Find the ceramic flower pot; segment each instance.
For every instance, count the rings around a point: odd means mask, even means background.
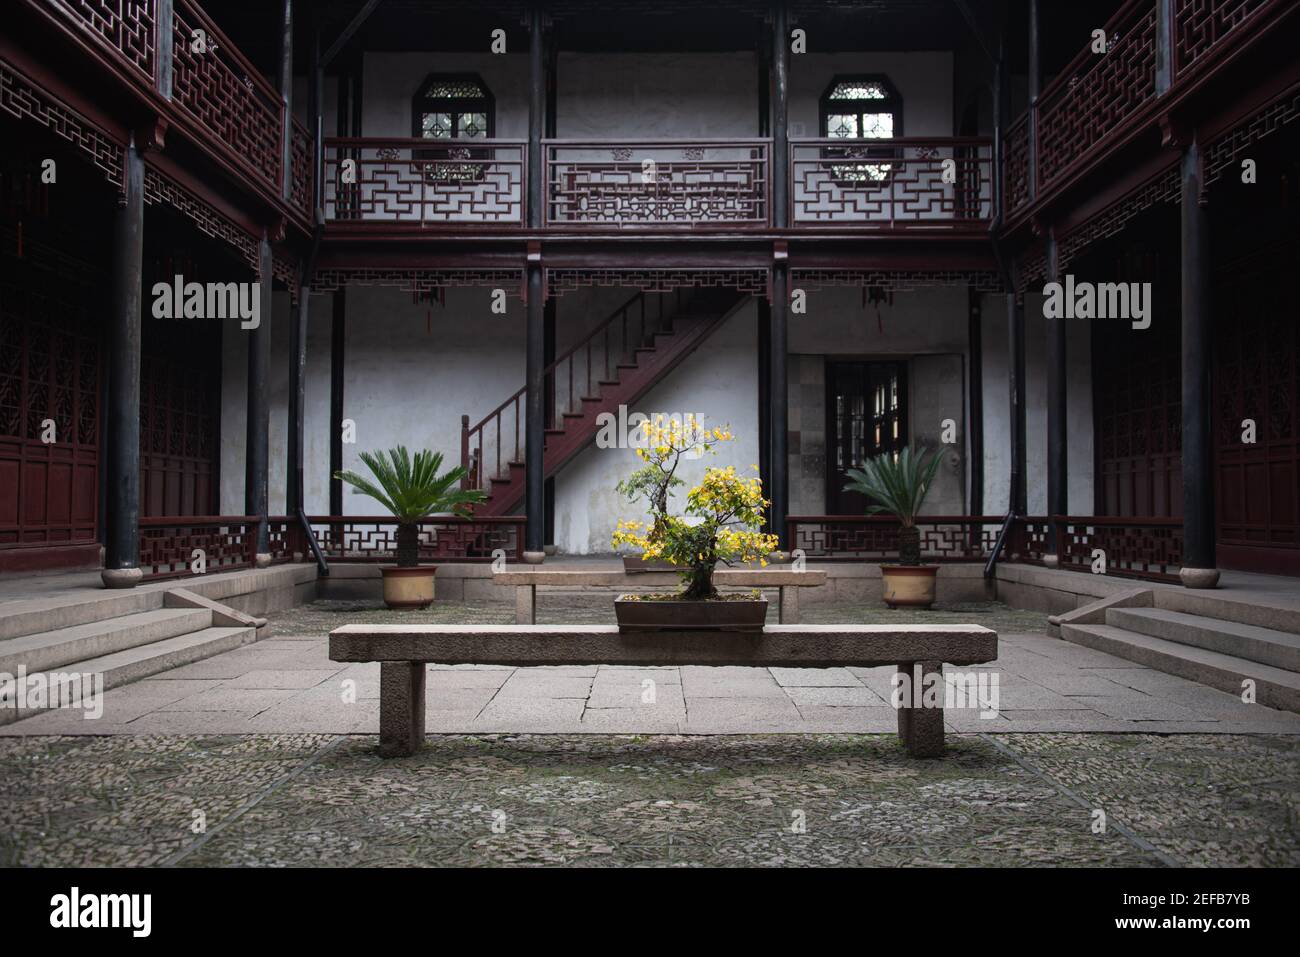
[[[762,598],[734,597],[705,601],[678,600],[648,596],[622,595],[615,602],[616,616],[620,631],[628,632],[673,630],[678,631],[706,630],[729,631],[762,631],[766,617],[768,601]]]
[[[937,565],[887,565],[881,565],[883,582],[883,599],[890,608],[908,607],[929,608],[935,602]]]
[[[412,567],[380,566],[383,579],[383,596],[386,606],[393,609],[417,609],[424,608],[431,604],[434,598],[434,579],[437,566],[416,566]]]

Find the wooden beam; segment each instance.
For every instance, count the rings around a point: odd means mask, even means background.
[[[355,16],[321,58],[321,66],[322,70],[330,64],[367,20],[383,0],[369,0]]]

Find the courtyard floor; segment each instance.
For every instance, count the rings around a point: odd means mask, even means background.
[[[1300,865],[1300,716],[1245,704],[1235,697],[1042,634],[1044,616],[992,604],[940,608],[916,619],[974,622],[1000,631],[998,714],[948,709],[950,754],[938,762],[909,759],[897,745],[887,669],[576,668],[431,667],[428,677],[428,747],[412,758],[382,761],[374,753],[378,720],[378,666],[329,662],[325,634],[342,623],[372,621],[510,622],[510,606],[443,603],[426,613],[397,615],[370,604],[320,602],[275,615],[270,638],[106,693],[104,717],[90,722],[73,710],[47,713],[0,728],[0,865],[253,864],[888,865]],[[540,602],[539,621],[611,621],[609,599],[555,594]],[[879,606],[810,605],[803,610],[807,622],[905,620]]]

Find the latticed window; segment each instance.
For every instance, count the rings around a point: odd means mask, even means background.
[[[893,84],[884,75],[836,76],[820,99],[821,132],[825,138],[851,140],[870,140],[891,139],[902,134],[902,100]],[[832,168],[835,180],[846,185],[868,185],[888,182],[891,170],[891,163],[865,163],[835,164]],[[876,146],[862,146],[835,150],[829,156],[856,159],[877,159],[892,158],[895,154],[893,149]]]
[[[413,137],[439,141],[486,140],[494,135],[494,98],[479,76],[473,74],[432,74],[425,79],[413,98]],[[436,162],[425,167],[425,178],[431,182],[475,181],[482,178],[485,168],[482,163]],[[462,160],[486,158],[489,152],[484,148],[468,146],[419,151],[419,158]]]

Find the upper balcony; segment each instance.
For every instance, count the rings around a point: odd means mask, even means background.
[[[609,140],[543,139],[542,229],[549,233],[768,232],[774,228],[772,141],[766,138],[643,140],[629,138]],[[929,137],[867,142],[828,138],[792,140],[789,145],[788,220],[791,229],[803,232],[900,231],[941,232],[986,230],[993,217],[992,142],[985,138]],[[335,138],[324,141],[324,201],[326,221],[337,231],[455,231],[467,229],[521,230],[527,224],[527,141],[510,139],[476,139],[471,143],[420,139]]]

